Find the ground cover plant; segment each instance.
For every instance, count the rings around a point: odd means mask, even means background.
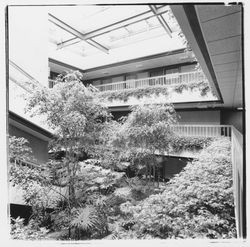
[[[36,90],[29,100],[27,111],[40,115],[44,114],[47,118],[47,122],[55,132],[55,136],[51,144],[51,153],[64,152],[58,159],[55,154],[48,163],[38,167],[23,166],[32,157],[31,150],[26,140],[22,138],[10,137],[9,142],[10,180],[14,185],[23,187],[25,193],[25,201],[33,206],[33,213],[28,225],[24,226],[22,219],[12,219],[12,237],[16,239],[57,239],[61,240],[72,239],[78,240],[95,239],[127,239],[206,238],[230,238],[235,236],[234,210],[232,188],[232,179],[230,153],[230,141],[226,139],[187,138],[177,136],[170,127],[178,122],[178,118],[172,104],[152,104],[133,106],[129,116],[118,121],[113,121],[111,116],[94,93],[82,84],[79,72],[72,72],[58,77],[56,85],[53,89],[40,88]],[[178,151],[191,148],[204,149],[197,159],[186,166],[183,171],[174,177],[167,183],[160,181],[159,171],[160,155],[167,155],[171,149]],[[52,213],[45,210],[53,205]]]

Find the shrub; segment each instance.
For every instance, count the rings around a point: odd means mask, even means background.
[[[183,136],[176,136],[178,135],[171,137],[171,146],[174,152],[178,152],[184,150],[192,151],[193,150],[200,150],[208,146],[214,139],[215,138],[209,137],[201,137]]]
[[[46,235],[50,231],[43,227],[39,227],[33,220],[30,220],[28,225],[26,227],[24,224],[24,219],[23,219],[19,217],[15,219],[12,219],[11,230],[11,236],[13,239],[26,240],[39,240],[46,239]]]
[[[132,229],[140,234],[149,234],[154,237],[167,238],[231,238],[236,236],[235,229],[234,206],[232,184],[232,174],[230,148],[230,141],[226,138],[215,140],[212,144],[202,151],[199,158],[188,164],[183,171],[170,180],[167,187],[163,193],[150,196],[135,206],[128,202],[121,205],[121,210],[128,215],[131,215],[136,223]]]

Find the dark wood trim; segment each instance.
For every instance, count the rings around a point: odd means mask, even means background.
[[[65,71],[66,70],[77,70],[81,72],[82,73],[86,72],[85,71],[79,68],[65,63],[54,59],[52,58],[48,58],[49,63],[51,63],[64,67],[66,67]]]
[[[218,93],[219,99],[222,103],[224,103],[222,95],[220,91],[218,83],[213,66],[210,57],[203,34],[201,28],[197,13],[194,5],[183,4],[183,8],[186,15],[190,26],[194,34],[194,36],[199,47],[211,76],[216,89]]]
[[[50,132],[31,122],[15,113],[9,110],[8,115],[8,119],[11,119],[31,129],[49,138],[53,138],[53,134]]]

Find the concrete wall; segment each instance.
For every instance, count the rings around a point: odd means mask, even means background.
[[[181,124],[191,124],[212,125],[219,125],[220,123],[220,111],[206,111],[208,110],[193,111],[189,110],[191,111],[177,111],[177,113],[180,117],[179,122]]]
[[[229,125],[233,125],[234,127],[242,133],[243,133],[243,113],[242,111],[232,110],[221,110],[221,124]]]
[[[14,126],[10,125],[9,126],[9,135],[11,136],[22,137],[26,138],[29,142],[29,145],[32,149],[34,157],[37,159],[38,163],[43,163],[47,162],[48,158],[48,142],[40,139]]]

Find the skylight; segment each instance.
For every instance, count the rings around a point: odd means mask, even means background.
[[[66,63],[69,63],[78,67],[85,69],[110,63],[139,57],[145,54],[145,56],[186,47],[178,35],[180,31],[178,24],[171,13],[169,6],[165,5],[120,5],[118,6],[73,6],[69,7],[61,6],[52,7],[48,8],[50,52],[50,57]],[[146,52],[141,50],[146,48]]]

